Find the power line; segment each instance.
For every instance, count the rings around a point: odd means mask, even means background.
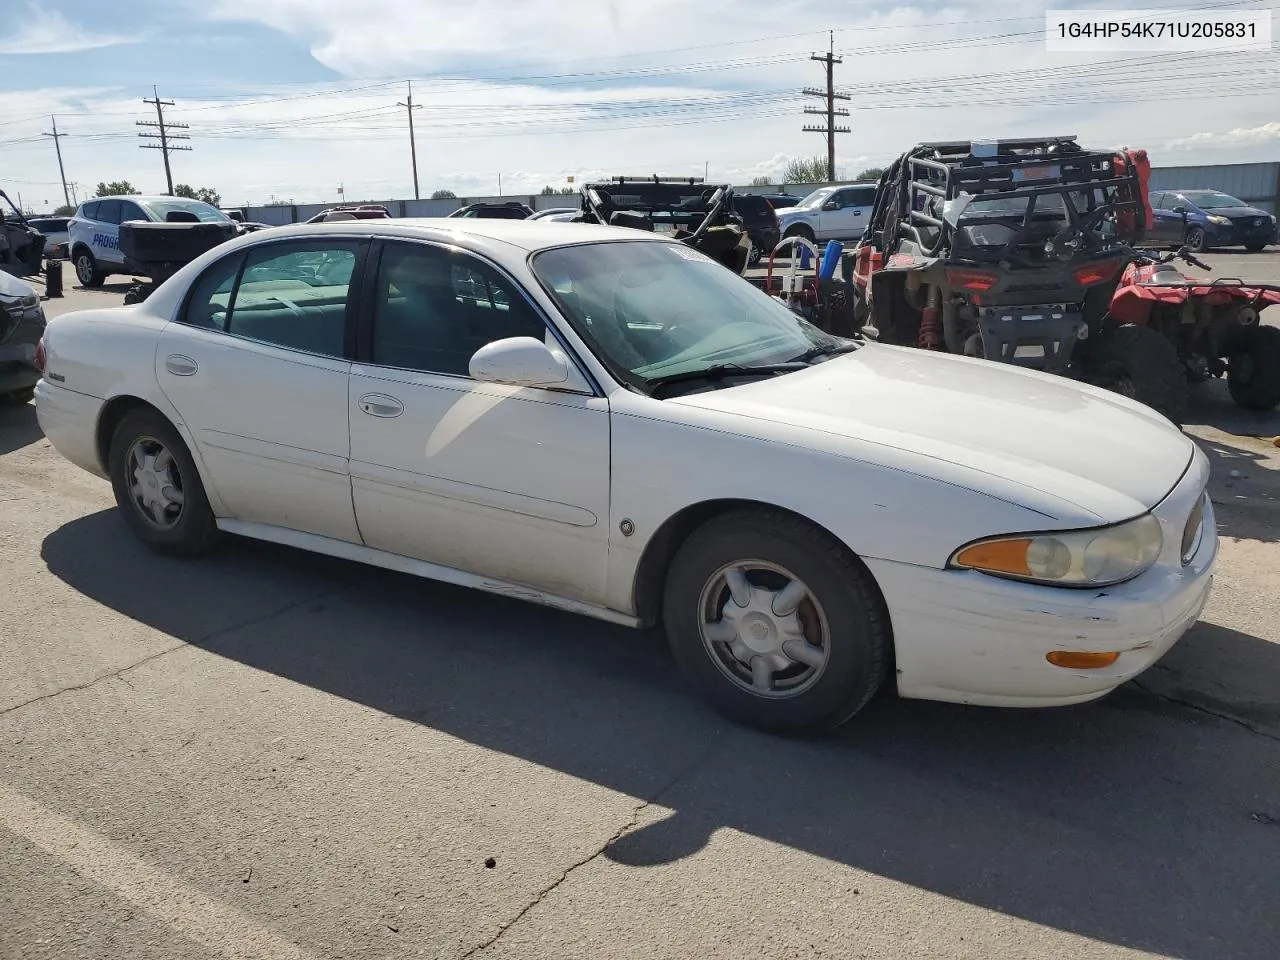
[[[825,111],[817,108],[805,107],[804,114],[826,114],[826,122],[824,126],[805,125],[802,129],[806,132],[818,132],[826,135],[827,145],[827,181],[835,181],[835,134],[851,132],[849,127],[836,127],[835,116],[850,116],[847,109],[836,109],[835,104],[836,99],[849,100],[850,96],[846,93],[837,93],[834,88],[834,65],[844,61],[834,54],[834,30],[829,34],[829,51],[824,55],[812,55],[810,59],[824,64],[826,76],[826,90],[807,87],[802,91],[803,95],[825,97],[826,101]]]
[[[52,132],[46,133],[42,133],[42,136],[52,137],[54,141],[59,165],[60,176],[64,194],[64,200],[67,206],[71,206],[70,194],[67,183],[63,161],[60,149],[60,138],[68,135],[65,133],[59,133],[56,126],[56,117],[51,116]]]
[[[153,86],[154,99],[143,99],[144,103],[155,105],[158,121],[154,123],[146,121],[137,121],[136,125],[141,127],[158,128],[158,133],[139,132],[137,136],[147,139],[159,138],[160,144],[139,144],[142,149],[160,149],[163,153],[168,195],[172,196],[174,192],[169,156],[171,152],[183,150],[190,151],[192,147],[170,145],[169,140],[191,139],[187,134],[169,134],[169,129],[189,129],[187,124],[166,123],[163,108],[174,105],[172,101],[163,101],[159,98],[157,88]]]

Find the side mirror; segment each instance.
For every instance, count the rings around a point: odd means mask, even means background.
[[[570,373],[569,364],[563,355],[553,351],[541,341],[531,337],[513,337],[492,342],[480,348],[472,357],[469,364],[469,372],[472,378],[481,381],[528,387],[546,387],[567,384]]]
[[[824,202],[821,209],[827,211],[838,209],[838,201],[833,199]]]
[[[1173,207],[1173,212],[1182,215],[1186,215],[1189,211],[1187,207],[1181,205]]]

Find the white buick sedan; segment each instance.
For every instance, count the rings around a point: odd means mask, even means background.
[[[70,313],[51,321],[40,350],[39,420],[49,440],[68,460],[111,482],[124,519],[144,543],[165,554],[198,555],[224,533],[254,537],[545,604],[631,626],[662,623],[682,672],[713,705],[737,721],[773,730],[830,727],[848,720],[889,680],[900,696],[1009,707],[1074,704],[1100,697],[1160,659],[1198,617],[1208,597],[1217,546],[1205,455],[1154,411],[1111,393],[1002,364],[829,337],[718,264],[676,241],[623,228],[518,221],[454,220],[351,222],[285,228],[245,236],[204,254],[137,306]]]

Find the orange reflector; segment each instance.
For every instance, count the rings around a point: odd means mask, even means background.
[[[1120,259],[1112,259],[1085,265],[1075,270],[1074,275],[1077,282],[1086,286],[1104,282],[1114,277],[1121,264]]]
[[[976,270],[950,268],[945,271],[946,282],[952,286],[967,290],[980,292],[989,290],[997,284],[999,280],[998,275]]]
[[[1027,564],[1027,551],[1031,541],[1027,539],[1010,539],[976,544],[965,549],[955,558],[955,562],[962,566],[1017,575],[1030,576],[1031,572]]]
[[[1048,662],[1061,667],[1075,669],[1094,669],[1107,667],[1116,662],[1120,656],[1118,652],[1053,651],[1045,655]]]

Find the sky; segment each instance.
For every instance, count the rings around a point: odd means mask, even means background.
[[[802,112],[824,102],[800,91],[826,83],[823,65],[810,58],[832,47],[843,61],[834,68],[850,133],[837,134],[837,174],[848,179],[922,141],[1075,134],[1091,147],[1145,146],[1156,166],[1280,160],[1280,59],[1275,52],[1050,54],[1044,47],[1044,2],[949,0],[915,6],[883,0],[386,0],[0,0],[0,186],[38,212],[63,202],[50,118],[56,117],[66,174],[81,200],[101,181],[127,180],[145,194],[166,191],[161,151],[140,148],[156,109],[142,102],[157,90],[190,150],[171,154],[174,182],[219,190],[224,205],[401,199],[414,196],[406,100],[411,80],[420,195],[446,188],[463,197],[527,193],[589,177],[660,173],[739,183],[778,177],[790,159],[825,154],[825,139],[801,127],[826,120]],[[1053,8],[1276,9],[1280,0],[1172,0],[1136,3],[1055,0]]]

